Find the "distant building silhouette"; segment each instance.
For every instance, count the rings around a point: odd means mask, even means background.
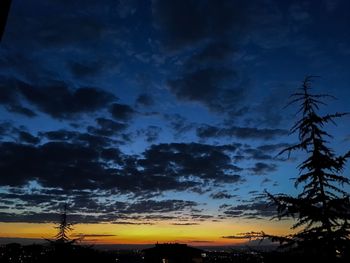
[[[190,247],[185,244],[180,244],[174,243],[176,244],[156,244],[155,247],[143,250],[144,254],[145,263],[203,263],[203,255],[202,257],[204,251],[196,248]]]

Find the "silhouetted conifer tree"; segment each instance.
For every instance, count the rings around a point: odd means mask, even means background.
[[[70,243],[76,241],[74,240],[70,240],[68,236],[68,233],[73,230],[72,225],[72,223],[69,223],[67,220],[67,204],[65,204],[63,210],[62,214],[60,216],[60,220],[57,226],[55,227],[58,231],[55,237],[56,238],[56,242],[65,243]]]
[[[349,195],[343,190],[343,186],[350,183],[349,179],[342,175],[347,160],[350,156],[350,151],[343,155],[338,156],[328,145],[328,139],[334,138],[323,128],[326,124],[331,123],[335,124],[334,120],[347,114],[339,113],[320,115],[318,111],[320,106],[326,104],[322,101],[333,96],[312,93],[311,88],[312,77],[306,77],[301,87],[291,96],[291,100],[288,106],[295,103],[299,105],[298,113],[300,117],[291,129],[291,133],[297,133],[300,142],[281,151],[279,155],[286,153],[290,154],[294,151],[300,150],[306,154],[306,158],[298,167],[300,172],[295,181],[295,186],[302,185],[302,192],[296,197],[284,194],[267,194],[273,204],[277,206],[277,219],[293,218],[296,222],[292,227],[296,232],[287,236],[274,236],[255,232],[245,233],[240,237],[259,238],[268,238],[281,243],[281,247],[290,248],[296,252],[314,257],[326,262],[334,262],[339,259],[349,258],[350,248],[350,202]]]
[[[323,115],[318,115],[319,105],[325,105],[323,99],[331,97],[330,95],[316,94],[311,93],[311,83],[312,77],[306,77],[301,88],[291,96],[291,104],[297,103],[299,107],[298,112],[301,116],[292,128],[290,133],[298,133],[299,143],[283,150],[280,154],[292,152],[296,150],[300,150],[306,153],[306,158],[299,166],[300,173],[295,182],[295,186],[303,185],[301,193],[296,197],[283,194],[275,195],[267,194],[277,206],[278,218],[292,217],[296,219],[293,229],[302,229],[298,232],[280,240],[287,245],[291,245],[306,252],[314,252],[327,258],[343,257],[350,249],[350,205],[349,196],[340,186],[350,183],[349,179],[342,175],[346,161],[350,156],[350,151],[338,157],[328,145],[327,138],[334,138],[323,129],[326,123],[335,123],[334,119],[344,116],[347,113],[338,113]]]

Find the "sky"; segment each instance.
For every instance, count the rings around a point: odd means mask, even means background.
[[[302,153],[293,153],[291,157],[277,155],[281,150],[298,141],[289,130],[297,118],[295,106],[285,107],[291,94],[300,86],[305,76],[314,75],[312,90],[316,93],[327,93],[337,97],[319,110],[323,113],[350,112],[350,37],[348,13],[350,2],[345,0],[272,1],[194,0],[58,0],[40,1],[13,0],[5,32],[0,45],[0,235],[5,241],[11,238],[52,238],[55,234],[54,226],[64,203],[69,203],[69,221],[75,224],[71,236],[84,236],[86,242],[117,244],[143,244],[159,242],[180,242],[196,245],[226,245],[241,242],[230,237],[242,232],[262,230],[272,234],[284,234],[290,231],[291,221],[271,221],[276,212],[261,196],[266,188],[271,193],[297,194],[300,188],[295,188],[292,179],[298,175],[297,165],[303,157]],[[350,147],[350,117],[345,117],[336,125],[326,126],[334,138],[329,144],[340,154],[345,153]]]

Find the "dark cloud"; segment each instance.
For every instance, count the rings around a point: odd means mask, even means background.
[[[244,98],[245,92],[242,87],[238,87],[234,88],[232,84],[230,85],[230,89],[226,87],[229,83],[233,83],[237,83],[235,72],[230,69],[220,68],[205,68],[203,69],[198,69],[194,71],[190,71],[183,74],[176,78],[168,80],[168,84],[172,93],[173,92],[179,99],[190,101],[199,102],[207,106],[211,109],[217,111],[224,111],[230,109],[234,105],[240,102]]]
[[[30,212],[18,213],[4,212],[0,212],[1,222],[12,223],[55,223],[59,221],[60,217],[60,213],[50,212]],[[108,215],[90,215],[74,214],[70,214],[68,217],[69,222],[74,223],[91,223],[91,224],[95,223],[108,222],[112,220],[116,216]]]
[[[270,203],[263,201],[254,201],[256,202],[251,202],[247,204],[242,204],[234,206],[229,206],[224,212],[225,215],[229,217],[243,217],[253,219],[266,218],[270,218],[275,215],[276,215],[276,206],[270,204]]]
[[[0,196],[2,200],[1,202],[6,201],[11,202],[11,206],[15,204],[16,209],[19,209],[22,205],[24,209],[27,207],[36,207],[38,208],[44,206],[44,207],[49,210],[53,207],[57,207],[57,203],[66,201],[65,199],[65,195],[49,194],[44,191],[36,192],[29,193],[21,189],[17,189],[17,191],[12,191],[5,193],[1,193]]]
[[[263,161],[269,160],[280,161],[284,160],[278,157],[278,153],[285,148],[286,148],[291,144],[283,143],[279,143],[277,144],[268,144],[259,146],[255,148],[248,147],[244,149],[242,149],[242,154],[246,154],[243,158],[247,159],[251,159]]]
[[[15,103],[17,100],[17,98],[18,94],[17,94],[15,89],[10,85],[13,81],[6,79],[0,82],[0,103],[6,105]]]
[[[232,57],[235,52],[238,45],[238,40],[242,35],[243,29],[246,22],[245,8],[240,2],[234,1],[207,1],[203,2],[199,1],[153,1],[153,12],[156,26],[160,32],[163,45],[168,49],[179,52],[192,48],[193,52],[184,61],[178,75],[169,77],[167,82],[171,92],[175,94],[178,99],[187,101],[198,102],[206,106],[211,110],[215,111],[226,112],[237,111],[237,108],[245,97],[245,90],[248,88],[246,80],[237,74],[236,67],[232,65]]]
[[[169,213],[190,212],[195,209],[198,204],[192,201],[178,200],[163,200],[159,201],[153,200],[143,200],[132,203],[130,202],[119,202],[97,201],[97,194],[77,192],[67,196],[55,196],[44,194],[1,194],[2,201],[10,200],[23,202],[23,209],[16,205],[16,213],[8,212],[0,212],[1,217],[0,222],[24,222],[33,223],[56,222],[59,220],[59,210],[69,197],[72,199],[69,206],[68,213],[68,220],[73,223],[94,223],[109,222],[115,224],[136,225],[153,224],[153,222],[158,220],[174,220],[176,216],[169,216]],[[35,212],[27,208],[33,208],[37,208]],[[191,217],[183,219],[186,220],[191,219]]]
[[[70,131],[61,130],[41,133],[40,137],[51,140],[38,145],[9,142],[1,142],[0,147],[0,172],[7,175],[0,178],[0,184],[4,186],[23,187],[31,181],[36,181],[43,186],[67,191],[82,190],[90,190],[111,191],[116,194],[125,194],[148,197],[155,196],[169,190],[203,192],[211,184],[241,183],[244,179],[236,173],[243,169],[233,165],[230,156],[236,149],[234,145],[222,146],[215,146],[192,143],[178,143],[154,145],[147,149],[139,156],[125,155],[108,138]],[[26,142],[37,143],[36,137],[32,137],[24,132]]]
[[[113,237],[118,235],[110,234],[88,234],[78,233],[76,234],[72,234],[72,237],[85,237],[89,238],[92,237]]]
[[[92,112],[106,107],[108,103],[115,99],[114,95],[104,91],[94,88],[80,88],[73,90],[70,89],[62,83],[59,84],[41,88],[36,88],[29,86],[18,86],[21,93],[28,101],[36,106],[42,111],[56,118],[70,118],[77,114],[82,113]]]
[[[18,91],[16,88],[16,81],[14,80],[9,79],[5,78],[2,76],[0,76],[0,104],[5,105],[5,108],[10,112],[12,112],[24,115],[28,117],[35,117],[36,113],[32,110],[28,108],[21,105],[20,104]]]
[[[241,139],[258,139],[269,140],[283,136],[288,135],[288,130],[280,129],[275,129],[261,128],[263,129],[248,127],[239,127],[235,126],[227,128],[222,128],[209,125],[203,125],[197,128],[197,136],[203,139],[223,137],[235,137]]]
[[[23,142],[32,144],[36,144],[40,142],[40,138],[36,137],[29,133],[24,131],[20,131],[19,134],[19,140]]]
[[[134,115],[136,113],[134,109],[127,105],[115,103],[111,105],[110,110],[111,113],[113,117],[117,120],[125,121],[129,121]]]
[[[70,140],[79,136],[81,134],[79,133],[74,131],[62,130],[58,130],[54,131],[42,132],[40,134],[50,140],[57,141],[61,141]]]
[[[214,65],[217,63],[221,63],[225,61],[232,55],[233,55],[234,51],[232,47],[228,42],[210,42],[210,43],[198,52],[193,55],[189,61],[188,59],[186,66],[190,68],[196,68],[199,63],[199,65],[206,64]]]
[[[154,100],[152,96],[146,93],[143,93],[139,95],[136,100],[136,105],[140,106],[149,107],[154,105],[155,104]]]
[[[265,152],[255,148],[248,148],[243,150],[246,155],[249,156],[246,158],[250,158],[256,160],[273,160],[273,156],[270,155]]]
[[[17,222],[23,222],[36,223],[41,222],[39,223],[46,222],[54,222],[58,220],[59,216],[58,214],[46,213],[33,213],[33,212],[18,214],[20,213],[1,212],[0,213],[0,217],[2,222],[7,222],[5,223],[12,222],[10,223]]]
[[[139,164],[143,167],[145,174],[162,175],[160,176],[168,175],[168,177],[182,177],[186,179],[193,177],[206,181],[214,181],[220,183],[235,183],[239,182],[243,179],[235,173],[242,171],[242,168],[233,165],[229,153],[236,150],[236,146],[215,146],[203,144],[192,143],[188,144],[182,143],[173,143],[169,144],[152,145],[144,154],[144,159],[139,160]]]
[[[184,117],[179,114],[165,114],[164,116],[165,120],[169,122],[171,128],[173,129],[175,133],[175,137],[178,137],[191,130],[195,127],[195,124],[189,121]]]
[[[0,123],[0,136],[2,137],[8,134],[12,127],[12,124],[9,122],[4,122]]]
[[[72,118],[79,114],[93,112],[107,107],[109,103],[116,99],[115,95],[100,89],[89,87],[83,87],[75,89],[71,89],[64,82],[52,82],[52,83],[40,86],[34,86],[28,83],[16,79],[8,80],[1,79],[1,84],[7,87],[0,93],[0,103],[7,105],[10,111],[15,111],[31,117],[35,114],[32,110],[21,105],[21,99],[25,99],[30,104],[52,117],[61,119]]]
[[[88,128],[87,128],[90,133],[102,136],[107,136],[118,135],[123,131],[129,126],[125,123],[123,122],[116,122],[112,120],[104,118],[97,118],[96,121],[98,125],[98,127],[92,126],[88,126]]]
[[[154,142],[154,141],[158,140],[160,134],[162,130],[162,128],[157,126],[151,125],[147,127],[148,128],[138,130],[137,132],[137,136],[144,135],[146,137],[146,141],[150,143]]]
[[[230,199],[238,196],[236,195],[229,194],[227,191],[222,191],[220,192],[212,193],[210,196],[211,198],[216,199]]]
[[[286,143],[280,143],[276,144],[270,144],[262,145],[257,148],[258,150],[268,152],[277,153],[283,149],[286,148],[290,146],[290,144]]]
[[[85,62],[71,61],[73,62],[68,63],[68,66],[73,76],[77,78],[93,78],[97,76],[104,68],[104,64],[95,61],[87,63]]]
[[[272,183],[272,180],[268,178],[267,178],[263,179],[263,181],[261,183],[261,185],[268,184],[268,183]]]
[[[48,140],[62,142],[68,142],[74,144],[81,145],[98,148],[109,146],[114,144],[118,142],[113,139],[109,138],[110,137],[95,135],[96,134],[82,133],[77,131],[61,130],[58,130],[54,131],[40,132],[40,136],[47,138]],[[96,129],[98,128],[93,128]]]
[[[181,226],[188,226],[199,225],[199,223],[193,223],[190,222],[186,223],[172,223],[172,225]]]
[[[91,146],[87,146],[79,144],[74,144],[66,142],[51,142],[37,146],[28,145],[5,142],[0,144],[1,152],[1,158],[0,169],[2,174],[7,174],[0,178],[0,185],[20,186],[25,184],[32,180],[36,180],[44,186],[67,189],[95,189],[107,187],[108,181],[116,171],[111,171],[105,168],[103,160],[99,161],[102,156],[100,150]]]
[[[262,175],[273,172],[277,170],[277,165],[275,164],[270,163],[270,164],[260,162],[256,162],[253,167],[252,167],[248,169],[254,173],[254,174],[258,175]]]
[[[14,5],[12,9],[13,14],[13,18],[10,25],[12,30],[9,31],[8,39],[15,41],[11,38],[17,37],[19,41],[24,38],[28,38],[30,29],[33,39],[28,39],[29,46],[38,45],[43,46],[47,48],[79,45],[85,48],[97,43],[97,40],[103,40],[103,35],[107,33],[111,23],[116,25],[119,20],[118,11],[119,1],[106,1],[103,8],[94,1],[89,0],[85,1],[77,1],[73,3],[66,1],[52,1],[45,3],[35,0],[30,6]],[[45,12],[41,17],[35,16],[38,12]],[[25,11],[28,14],[26,18],[21,17]]]
[[[242,27],[244,19],[244,12],[238,2],[234,1],[191,1],[182,0],[178,1],[166,1],[158,0],[153,2],[153,13],[157,27],[160,29],[163,34],[163,42],[168,48],[177,49],[192,45],[211,38],[225,38],[229,36],[233,29],[237,29],[238,27]]]
[[[37,116],[37,114],[32,110],[26,107],[19,105],[15,104],[11,104],[6,107],[7,111],[20,114],[30,118]]]
[[[5,141],[6,140],[20,142],[27,143],[31,143],[35,144],[39,142],[40,138],[34,136],[27,131],[26,127],[22,126],[17,127],[12,124],[14,123],[7,121],[0,123],[0,138]]]
[[[190,210],[194,207],[198,205],[197,203],[192,201],[176,200],[164,200],[160,201],[150,200],[143,200],[135,203],[130,204],[127,208],[127,213],[166,213],[176,211]]]
[[[149,222],[140,222],[142,223],[138,222],[122,221],[114,221],[116,222],[112,222],[113,224],[122,225],[153,225],[153,223]]]

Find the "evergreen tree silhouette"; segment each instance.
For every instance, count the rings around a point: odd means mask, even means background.
[[[350,151],[338,157],[328,145],[328,140],[333,138],[324,128],[326,124],[331,123],[335,124],[335,119],[342,117],[348,113],[338,113],[322,115],[318,113],[320,105],[325,105],[324,99],[335,97],[325,94],[313,94],[311,88],[313,75],[305,78],[300,89],[290,96],[291,100],[287,106],[298,103],[299,107],[297,114],[301,115],[289,132],[297,133],[300,142],[281,151],[279,155],[288,153],[288,158],[292,152],[300,150],[306,154],[306,159],[298,165],[300,173],[295,180],[295,187],[302,185],[302,192],[296,197],[285,194],[274,194],[266,193],[272,204],[277,206],[277,219],[291,218],[296,221],[292,227],[295,233],[285,236],[275,236],[266,234],[262,232],[252,232],[239,234],[236,238],[268,238],[274,241],[279,241],[282,248],[288,248],[296,253],[326,262],[335,262],[349,259],[350,249],[350,202],[349,195],[343,190],[344,185],[350,185],[350,180],[342,175],[347,160],[350,156]]]
[[[61,215],[60,216],[60,220],[57,226],[55,227],[58,231],[55,237],[56,238],[55,242],[60,243],[66,244],[75,242],[77,240],[70,240],[68,236],[69,232],[73,230],[72,226],[73,224],[68,222],[67,219],[67,204],[65,204],[63,208],[63,211]]]
[[[319,105],[326,105],[322,100],[333,96],[325,94],[312,94],[311,87],[312,76],[305,78],[301,88],[291,95],[291,100],[288,105],[298,103],[300,118],[291,129],[291,133],[298,133],[299,143],[283,150],[279,155],[287,152],[289,156],[292,151],[300,150],[306,153],[306,159],[298,166],[300,173],[295,182],[295,186],[303,185],[301,193],[296,197],[283,194],[273,195],[267,194],[277,206],[278,218],[292,217],[296,219],[296,223],[291,228],[296,229],[302,228],[295,234],[279,240],[289,246],[293,246],[307,253],[315,253],[319,256],[330,259],[343,257],[350,249],[350,205],[349,196],[340,186],[350,183],[349,179],[342,175],[347,160],[350,156],[350,151],[338,157],[328,145],[327,138],[334,138],[323,129],[326,123],[334,123],[335,119],[346,115],[346,113],[338,113],[323,115],[318,115]]]

